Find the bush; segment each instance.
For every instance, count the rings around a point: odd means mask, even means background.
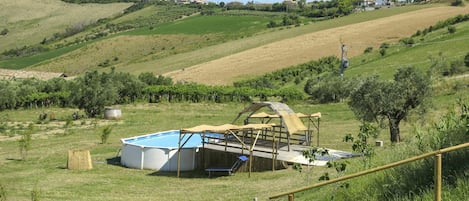
[[[386,54],[386,49],[382,48],[382,50],[381,48],[379,52],[381,56],[385,56]]]
[[[390,47],[390,44],[388,43],[383,43],[380,45],[380,49],[386,49]]]
[[[422,31],[420,30],[418,30],[413,36],[413,37],[422,35]]]
[[[456,32],[456,27],[452,26],[448,26],[448,28],[447,28],[449,33],[452,34]]]
[[[4,35],[3,36],[8,34],[9,32],[10,31],[6,28],[4,28],[0,33],[0,35]]]
[[[374,47],[367,47],[364,51],[365,54],[370,53],[372,52],[373,48]]]
[[[466,67],[469,67],[469,51],[464,58],[464,63]]]
[[[463,6],[464,4],[463,0],[453,0],[455,1],[451,2],[451,6]]]
[[[103,144],[107,143],[107,141],[112,131],[113,127],[110,125],[105,127],[104,127],[101,133],[101,143]]]
[[[399,41],[401,42],[405,45],[410,47],[414,45],[415,43],[415,42],[413,38],[404,38]]]
[[[4,185],[0,183],[0,201],[5,201],[7,200],[6,195],[6,189]]]

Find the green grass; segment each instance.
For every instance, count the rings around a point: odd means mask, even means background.
[[[320,167],[314,167],[309,171],[300,172],[290,169],[276,171],[256,172],[249,179],[247,173],[239,172],[235,176],[210,178],[200,172],[183,172],[182,178],[177,179],[175,173],[156,172],[149,170],[140,170],[124,168],[116,164],[116,154],[121,145],[119,139],[166,130],[185,128],[203,124],[217,125],[231,122],[247,104],[234,104],[182,103],[170,104],[166,103],[154,104],[137,103],[139,104],[120,106],[124,118],[119,121],[111,121],[101,120],[99,126],[103,123],[114,125],[107,144],[100,144],[101,125],[94,129],[88,121],[83,128],[78,120],[70,129],[74,131],[68,135],[57,134],[53,135],[35,135],[26,161],[19,161],[18,143],[14,140],[0,141],[0,164],[2,171],[0,183],[5,186],[8,200],[25,200],[30,197],[30,193],[35,187],[39,189],[42,200],[197,200],[252,200],[255,196],[260,200],[266,200],[268,196],[313,183],[325,172],[335,175],[334,171]],[[352,145],[342,141],[343,136],[347,133],[357,134],[359,124],[345,103],[320,105],[289,104],[295,112],[309,113],[322,112],[320,126],[320,144],[325,147],[350,151]],[[58,120],[63,121],[73,113],[76,109],[48,108],[26,110],[2,111],[0,115],[8,117],[9,121],[16,122],[35,121],[41,112],[54,112]],[[93,162],[93,169],[88,171],[66,170],[67,154],[68,149],[90,149]],[[384,129],[379,138],[385,140],[385,146],[377,149],[377,155],[373,163],[377,165],[392,160],[404,159],[406,155],[395,155],[391,157],[392,153],[404,146],[389,146],[388,131]],[[324,200],[329,198],[334,185],[298,194],[295,200],[309,200],[313,198]],[[372,180],[363,177],[349,181],[354,185],[352,192],[371,184]],[[360,159],[351,159],[346,173],[352,173],[363,169]],[[405,141],[410,141],[413,136],[410,125],[403,123],[402,130]],[[446,102],[454,102],[454,98],[440,97]],[[442,111],[446,108],[439,108],[435,111]],[[45,125],[53,126],[51,122]]]
[[[79,44],[77,45],[71,46],[58,49],[54,49],[46,52],[31,56],[25,58],[19,57],[21,58],[15,58],[4,60],[0,60],[0,68],[11,69],[21,69],[43,62],[47,61],[49,59],[55,58],[65,54],[72,51],[76,50],[86,45],[84,44]]]
[[[427,36],[415,38],[416,44],[412,47],[407,47],[401,43],[395,44],[391,44],[391,48],[387,49],[387,54],[384,56],[380,56],[377,49],[371,53],[358,56],[351,59],[351,67],[347,69],[345,74],[348,76],[352,76],[378,74],[387,79],[392,78],[392,76],[397,69],[406,66],[415,66],[424,69],[428,69],[431,64],[430,58],[437,58],[441,54],[448,62],[458,60],[463,60],[464,56],[469,52],[469,22],[464,22],[455,26],[457,30],[455,34],[449,34],[447,29],[442,29],[429,33]]]
[[[246,173],[238,173],[232,177],[208,178],[204,175],[197,172],[185,172],[182,179],[175,178],[175,173],[156,173],[150,170],[143,170],[129,169],[106,162],[114,158],[120,146],[120,138],[150,133],[163,130],[190,127],[200,124],[220,124],[230,122],[244,106],[240,104],[183,104],[143,104],[122,106],[123,116],[122,123],[115,125],[107,144],[100,144],[99,129],[88,128],[78,129],[75,123],[75,133],[65,136],[61,135],[37,136],[32,141],[32,148],[26,161],[17,160],[19,156],[17,141],[0,141],[0,150],[2,173],[0,181],[6,188],[8,200],[24,200],[29,198],[30,192],[35,186],[39,187],[42,200],[147,200],[249,200],[255,197],[265,200],[268,195],[286,188],[298,187],[307,182],[300,173],[292,170],[284,170],[273,172],[262,172],[254,173],[250,179]],[[89,171],[73,171],[65,169],[68,149],[90,149],[94,168]],[[2,115],[8,113],[11,121],[23,121],[36,118],[36,114],[40,113],[42,109],[15,111],[3,111]],[[72,113],[73,109],[67,110],[50,108],[45,111],[53,110],[58,118],[62,118]],[[284,183],[266,189],[272,182],[284,181]]]
[[[169,54],[163,58],[153,59],[141,56],[127,60],[121,60],[115,64],[117,70],[129,72],[136,74],[143,72],[153,72],[159,74],[180,69],[201,63],[279,40],[317,31],[370,20],[394,15],[428,7],[429,5],[423,6],[409,6],[392,9],[384,9],[375,11],[356,14],[331,20],[311,23],[309,25],[286,29],[281,28],[275,29],[268,29],[266,26],[270,18],[266,18],[262,15],[250,16],[201,16],[189,17],[177,20],[172,23],[165,24],[161,26],[157,25],[152,28],[146,27],[113,36],[109,36],[97,41],[91,41],[88,44],[99,41],[103,42],[106,40],[122,34],[128,34],[132,35],[139,34],[179,34],[183,33],[204,35],[209,34],[215,34],[219,37],[212,37],[204,42],[203,41],[196,47],[178,47],[182,44],[168,45],[177,49],[184,49],[184,51],[178,51],[177,54]],[[56,53],[46,53],[36,56],[22,58],[3,61],[0,63],[0,67],[7,68],[21,69],[30,66],[37,65],[34,69],[41,70],[41,62],[48,61],[44,63],[49,64],[55,60],[60,61],[59,56],[63,55],[72,51],[81,49],[69,48],[53,51]],[[149,19],[154,19],[154,12],[162,12],[160,8],[152,6],[137,12],[127,15],[112,21],[118,23],[126,23],[134,21]],[[64,64],[57,62],[56,67],[45,65],[45,69],[62,69]],[[84,53],[84,58],[75,57],[73,59],[75,63],[84,63],[79,61],[88,59]],[[114,51],[112,49],[103,49],[102,52]],[[140,49],[129,49],[128,51],[140,51]],[[68,41],[73,41],[73,37],[68,39]],[[77,37],[84,35],[78,34]]]
[[[90,23],[102,18],[111,17],[118,14],[131,5],[130,3],[96,4],[70,4],[59,1],[47,1],[23,0],[12,2],[2,2],[2,6],[0,6],[0,27],[9,29],[9,33],[5,36],[0,37],[0,52],[14,48],[37,44],[47,37],[51,37],[55,33],[63,33],[67,27],[70,27],[80,23]]]
[[[156,60],[150,60],[141,62],[131,63],[124,66],[117,66],[118,70],[137,74],[143,72],[153,72],[160,74],[177,70],[216,59],[273,42],[301,35],[318,31],[342,26],[390,16],[402,13],[409,12],[435,5],[425,5],[421,6],[412,6],[400,7],[393,9],[385,9],[369,12],[359,13],[348,16],[325,21],[313,22],[303,26],[288,28],[283,27],[274,29],[267,29],[250,37],[246,37],[231,41],[224,41],[220,44],[200,47],[195,50],[172,55]]]
[[[128,32],[130,34],[213,34],[236,35],[240,36],[244,35],[248,35],[262,31],[266,29],[266,26],[270,19],[269,18],[254,16],[202,16],[198,16],[190,17],[182,20],[164,24],[156,27],[152,30],[146,28],[134,31]]]

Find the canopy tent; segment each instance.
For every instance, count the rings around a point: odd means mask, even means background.
[[[210,125],[201,125],[190,128],[181,129],[182,134],[183,133],[205,133],[209,132],[218,133],[224,133],[230,131],[237,131],[245,129],[252,129],[257,130],[267,128],[271,128],[271,127],[276,124],[256,124],[238,125],[228,124],[225,124],[216,126]]]
[[[290,138],[292,134],[302,132],[308,133],[304,137],[309,145],[311,142],[311,137],[312,133],[311,128],[311,124],[316,128],[317,132],[317,146],[319,146],[319,121],[321,117],[321,113],[316,113],[307,115],[302,113],[296,113],[287,105],[283,103],[277,102],[256,102],[243,109],[233,121],[233,123],[237,121],[244,113],[249,113],[244,121],[245,124],[249,124],[249,118],[260,118],[267,119],[267,123],[274,119],[280,119],[280,125],[286,130],[287,134],[287,140],[290,145]],[[256,113],[256,112],[265,107],[267,107],[277,114],[269,114],[264,112]],[[303,122],[300,118],[309,118],[308,125],[309,126],[305,126]],[[317,119],[317,122],[312,121],[313,117]],[[264,123],[264,121],[261,122]]]
[[[272,154],[272,162],[276,161],[280,149],[287,148],[287,152],[291,152],[290,144],[295,145],[295,140],[299,146],[306,142],[306,148],[310,147],[312,132],[311,125],[316,127],[318,135],[318,147],[319,145],[319,121],[321,113],[308,114],[296,113],[285,104],[277,102],[256,102],[245,108],[238,114],[231,124],[215,125],[201,125],[189,128],[180,129],[180,133],[178,147],[178,178],[180,174],[180,151],[191,137],[196,134],[201,134],[203,150],[206,148],[211,149],[229,151],[234,153],[240,151],[242,155],[243,150],[248,150],[250,159],[248,160],[249,166],[249,174],[251,172],[253,152],[257,142],[258,146],[255,153],[258,155],[262,153]],[[249,113],[244,121],[244,125],[235,125],[235,122],[245,113]],[[255,113],[265,106],[275,112],[275,114],[270,114],[263,112]],[[263,121],[259,123],[250,123],[249,118],[262,118]],[[301,119],[309,119],[307,127]],[[273,119],[280,120],[279,124],[271,123]],[[183,138],[184,135],[189,135],[189,138]],[[317,123],[312,120],[314,117],[317,121]]]
[[[234,122],[245,113],[251,112],[249,113],[248,118],[252,117],[256,111],[264,107],[268,107],[278,115],[278,117],[282,119],[282,126],[286,128],[289,134],[294,133],[301,131],[305,131],[308,129],[299,118],[298,114],[293,111],[289,106],[283,103],[277,102],[255,102],[250,105],[240,112],[233,122]],[[262,113],[262,115],[266,115],[266,113]],[[274,118],[275,116],[270,117]]]
[[[248,117],[252,118],[280,118],[280,116],[276,114],[270,114],[263,112],[259,112],[259,113],[252,114],[252,115]],[[301,113],[296,113],[296,116],[300,118],[321,118],[321,113],[319,112],[311,114],[309,114],[309,115]]]
[[[249,167],[249,172],[251,172],[252,160],[252,153],[256,144],[260,134],[264,129],[270,129],[275,125],[271,123],[269,124],[258,124],[236,125],[231,124],[215,125],[201,125],[189,128],[181,129],[179,138],[178,147],[178,165],[177,172],[178,178],[180,175],[180,151],[184,146],[189,139],[195,134],[203,134],[202,141],[202,147],[205,143],[205,134],[210,133],[217,133],[225,135],[224,139],[227,139],[227,135],[233,136],[242,146],[242,150],[245,147],[249,149],[250,154]],[[241,131],[247,131],[245,130],[257,131],[255,138],[253,139],[248,147],[243,140],[236,134]],[[186,134],[190,136],[184,140],[182,136]],[[226,146],[227,140],[225,140],[225,150]]]

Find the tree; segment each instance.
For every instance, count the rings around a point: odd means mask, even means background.
[[[469,67],[469,52],[465,55],[464,59],[464,63],[466,67]]]
[[[340,14],[347,15],[351,13],[353,9],[353,4],[352,0],[338,0],[338,9]]]
[[[76,89],[71,91],[74,91],[73,96],[73,101],[80,109],[84,109],[85,113],[90,117],[95,117],[103,112],[105,106],[115,104],[118,97],[118,92],[109,75],[105,73],[101,75],[96,71],[91,72],[87,72],[84,77],[78,78],[77,79]]]
[[[379,80],[377,76],[372,77],[365,79],[361,86],[352,92],[349,103],[348,104],[357,117],[364,121],[375,121],[380,122],[381,119],[387,118],[390,131],[390,138],[391,142],[401,142],[399,123],[408,115],[410,110],[422,106],[421,108],[424,109],[424,104],[430,95],[431,89],[431,81],[429,73],[423,73],[412,67],[407,67],[398,70],[398,71],[394,76],[394,81],[387,81]]]

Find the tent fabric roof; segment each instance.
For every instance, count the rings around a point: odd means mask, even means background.
[[[235,131],[237,130],[250,129],[258,130],[266,128],[270,128],[276,124],[249,124],[241,126],[237,125],[229,124],[224,124],[216,126],[212,125],[201,125],[190,128],[186,128],[181,130],[181,132],[188,133],[196,133],[209,132],[220,133],[224,133],[230,130]]]
[[[303,131],[307,130],[307,128],[303,123],[297,116],[296,113],[288,113],[285,111],[279,111],[279,114],[282,118],[282,122],[290,134],[291,133],[295,133],[299,131]]]
[[[280,116],[276,114],[270,114],[263,112],[261,112],[259,113],[254,114],[248,117],[252,118],[280,118]],[[319,112],[311,114],[296,113],[297,117],[301,118],[305,118],[312,117],[321,118],[321,113]]]
[[[293,111],[289,106],[283,103],[277,102],[255,102],[250,105],[240,112],[233,122],[234,122],[243,114],[249,112],[251,112],[250,117],[252,117],[253,113],[257,111],[261,108],[267,106],[272,110],[281,118],[282,118],[282,126],[284,126],[290,134],[295,133],[299,131],[303,131],[307,130],[306,126],[304,126],[303,122],[299,119],[299,115],[300,116],[308,117],[306,115],[302,114],[298,114]],[[270,115],[266,113],[262,114],[261,112],[261,115]],[[272,116],[272,118],[274,117],[276,116]],[[318,115],[318,113],[315,114]],[[320,117],[320,112],[319,115]]]
[[[248,117],[252,118],[278,118],[281,116],[274,114],[270,114],[263,112],[261,112],[259,113],[254,114]]]

